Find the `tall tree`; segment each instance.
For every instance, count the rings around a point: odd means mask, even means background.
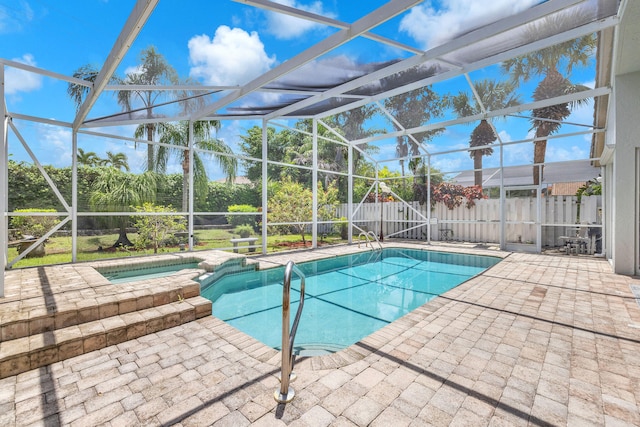
[[[396,130],[409,129],[421,126],[436,118],[443,116],[446,109],[450,102],[447,96],[441,96],[429,86],[425,86],[385,99],[384,105],[387,110],[395,119],[398,123],[392,123]],[[403,177],[405,174],[405,157],[410,156],[421,156],[420,145],[424,143],[443,131],[443,129],[437,129],[424,132],[414,133],[412,138],[408,136],[397,136],[396,154],[399,159]],[[415,159],[408,164],[414,175],[420,159]]]
[[[194,183],[195,191],[200,194],[206,194],[208,186],[208,179],[203,156],[214,156],[226,177],[228,182],[233,182],[238,170],[237,158],[233,157],[233,151],[222,140],[212,137],[211,132],[218,129],[221,124],[217,121],[198,121],[193,124],[194,148],[205,151],[200,154],[194,150]],[[160,123],[156,130],[160,137],[160,142],[176,148],[170,148],[164,145],[158,146],[154,160],[155,172],[165,173],[168,161],[171,155],[177,155],[180,160],[183,173],[182,209],[187,212],[189,199],[188,186],[189,180],[190,158],[188,146],[189,138],[189,121],[182,121],[175,123]],[[147,125],[140,125],[135,132],[136,138],[147,131]]]
[[[377,109],[374,105],[365,105],[358,108],[345,111],[329,117],[325,120],[328,125],[341,132],[348,141],[360,140],[380,132],[382,130],[371,127],[365,127],[366,123],[373,117]],[[359,145],[360,150],[354,150],[353,169],[354,174],[360,165],[359,163],[362,157],[361,152],[370,152],[377,149],[377,147],[372,147],[365,143]]]
[[[461,92],[452,98],[452,105],[459,118],[482,113],[484,109],[488,111],[496,110],[520,104],[519,96],[514,93],[515,85],[511,82],[500,82],[492,80],[484,80],[474,83],[474,88],[478,97],[471,96],[466,92]],[[474,182],[476,186],[482,186],[482,157],[493,154],[493,148],[489,146],[498,138],[487,119],[482,119],[478,125],[474,128],[470,136],[469,146],[474,149],[470,150],[470,156],[474,161]]]
[[[177,84],[179,80],[176,72],[161,54],[157,52],[154,46],[150,46],[141,52],[140,57],[141,62],[138,68],[135,72],[128,73],[122,81],[123,84],[140,85],[146,85],[150,86],[168,84],[166,85]],[[166,96],[167,91],[163,91],[150,89],[144,90],[122,90],[117,92],[117,99],[124,111],[129,112],[140,107],[146,112],[146,118],[153,118],[153,110],[155,105],[162,96]],[[146,170],[151,171],[157,170],[154,162],[156,157],[155,152],[155,147],[152,143],[158,125],[155,123],[148,123],[144,125],[147,141],[149,141],[147,149],[147,161]]]
[[[141,51],[140,58],[141,63],[134,72],[130,72],[123,79],[115,75],[109,80],[113,83],[136,85],[148,85],[177,84],[179,80],[176,72],[163,56],[157,52],[153,45]],[[161,97],[165,96],[170,92],[150,89],[137,89],[135,90],[121,90],[116,92],[117,102],[125,112],[133,112],[141,109],[145,111],[145,118],[152,118],[154,108]],[[155,170],[154,160],[155,156],[155,147],[152,143],[157,127],[156,123],[146,123],[145,128],[145,136],[149,143],[147,149],[147,170]],[[76,105],[76,110],[79,108],[90,89],[88,86],[69,83],[67,93]],[[73,72],[73,77],[85,80],[94,83],[99,71],[91,65],[84,65]]]
[[[79,165],[92,167],[100,164],[101,160],[96,153],[91,151],[86,153],[82,148],[78,148],[76,158],[77,156],[77,161]]]
[[[292,133],[288,128],[278,132],[274,127],[267,127],[267,138],[268,160],[278,162],[284,162],[288,146],[292,143]],[[244,155],[252,158],[261,159],[262,155],[262,128],[258,126],[254,126],[246,131],[246,135],[240,135],[241,140],[240,147]],[[261,163],[248,160],[242,160],[243,167],[246,171],[248,179],[253,182],[259,182],[262,178],[262,167]],[[276,179],[280,177],[281,166],[275,165],[271,163],[267,165],[268,172],[267,173],[269,178]]]
[[[76,107],[76,111],[78,111],[90,89],[88,86],[71,83],[70,82],[67,88],[67,93],[74,103]],[[94,66],[87,64],[77,69],[73,74],[74,78],[85,80],[94,84],[99,72]]]
[[[107,158],[100,161],[100,164],[104,166],[109,166],[114,167],[117,169],[123,169],[128,172],[130,169],[128,163],[128,159],[125,153],[114,153],[110,151],[107,151]]]
[[[585,86],[572,83],[568,78],[574,67],[586,65],[596,46],[596,38],[593,33],[576,39],[564,42],[521,56],[503,62],[502,67],[504,71],[510,73],[512,80],[517,83],[521,81],[525,82],[538,75],[544,76],[534,91],[533,100],[540,101],[589,89]],[[562,103],[546,107],[534,109],[531,121],[531,130],[535,130],[533,180],[535,185],[539,184],[543,178],[537,165],[545,163],[547,137],[557,132],[566,118],[571,114],[571,109],[578,105],[584,104],[588,100],[579,100],[568,103]],[[530,25],[527,30],[530,40],[536,40],[561,28],[566,28],[567,21],[575,17],[566,15],[554,16],[535,24]]]
[[[156,195],[156,175],[150,171],[142,174],[131,174],[123,172],[115,168],[100,168],[100,177],[94,181],[93,187],[89,201],[92,210],[99,212],[131,212],[134,206],[140,206],[147,202],[154,202]],[[128,216],[120,216],[116,219],[119,229],[119,237],[113,246],[133,246],[127,236],[126,230],[129,220]]]

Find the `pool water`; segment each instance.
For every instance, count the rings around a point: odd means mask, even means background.
[[[142,267],[136,268],[129,266],[125,269],[115,271],[115,270],[107,271],[109,270],[98,271],[112,283],[116,284],[121,283],[125,283],[162,277],[170,275],[184,269],[198,268],[199,261],[195,261],[193,262],[151,267]]]
[[[299,264],[306,277],[305,286],[305,303],[295,341],[295,352],[305,354],[333,352],[347,347],[443,293],[453,288],[498,262],[500,258],[404,249],[386,249],[382,251],[370,252]],[[282,300],[284,267],[247,273],[228,275],[210,284],[203,284],[201,294],[213,302],[212,314],[271,347],[279,349],[281,344]],[[291,314],[292,322],[299,303],[300,280],[294,275],[291,285]]]

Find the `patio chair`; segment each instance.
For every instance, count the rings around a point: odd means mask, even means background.
[[[577,228],[575,235],[571,235],[571,233],[567,233],[567,236],[560,236],[560,238],[563,242],[566,253],[569,254],[575,253],[576,254],[585,254],[590,252],[591,248],[591,239],[588,235],[588,228],[586,225],[582,225]],[[574,230],[573,228],[570,230]]]

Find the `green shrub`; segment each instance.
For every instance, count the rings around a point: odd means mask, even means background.
[[[242,225],[248,225],[253,229],[256,225],[256,215],[227,215],[227,222],[234,227]],[[228,208],[228,212],[232,213],[239,212],[237,213],[244,212],[242,213],[251,212],[258,213],[258,208],[250,205],[230,205]]]
[[[249,225],[239,225],[241,226],[237,226],[234,230],[234,233],[239,234],[241,238],[245,238],[250,237],[253,232],[254,232],[253,228]]]
[[[58,216],[37,216],[18,216],[12,217],[11,223],[13,228],[17,229],[21,236],[30,235],[39,238],[41,237],[54,227],[59,221]],[[37,209],[18,209],[14,212],[27,213],[41,213],[45,212],[47,213],[56,212],[56,209]]]

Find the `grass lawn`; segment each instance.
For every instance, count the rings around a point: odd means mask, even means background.
[[[118,234],[107,234],[96,236],[79,236],[77,240],[77,262],[134,256],[153,255],[153,250],[149,249],[144,251],[124,248],[112,248],[113,243],[118,239]],[[72,240],[70,236],[51,237],[45,245],[46,255],[43,257],[25,258],[16,263],[13,268],[69,263],[72,261]],[[208,230],[196,230],[194,233],[196,241],[194,251],[209,249],[223,249],[231,251],[233,246],[229,240],[239,236],[231,230],[212,229]],[[269,235],[267,241],[267,252],[269,253],[301,247],[302,240],[300,235]],[[332,234],[322,239],[322,244],[329,244],[344,243],[339,234]],[[158,254],[165,253],[179,252],[180,248],[176,246],[159,248]],[[10,247],[8,254],[9,262],[18,256],[16,247]],[[262,245],[261,235],[256,234],[257,240],[256,245]],[[129,240],[134,241],[136,234],[128,233]],[[310,245],[311,235],[306,235],[307,246]],[[240,253],[249,253],[241,244]],[[261,253],[261,248],[256,248],[256,253]]]

